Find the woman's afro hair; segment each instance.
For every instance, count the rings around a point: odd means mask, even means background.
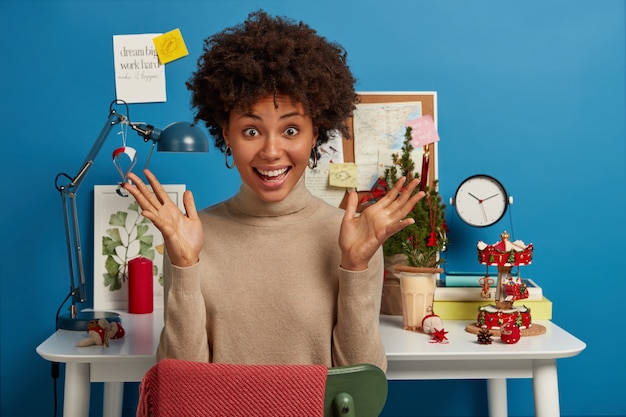
[[[196,112],[195,121],[202,120],[215,140],[215,146],[223,152],[227,150],[221,128],[228,122],[229,112],[234,108],[249,112],[258,100],[269,95],[286,94],[295,103],[301,103],[307,113],[312,117],[313,125],[319,132],[317,145],[328,142],[330,130],[337,129],[346,137],[350,137],[346,121],[355,108],[357,97],[354,88],[355,80],[346,62],[346,51],[342,46],[327,40],[306,24],[295,22],[283,17],[271,17],[265,12],[260,10],[250,14],[245,22],[212,35],[204,41],[203,51],[197,62],[197,70],[186,83],[188,89],[192,92],[191,103]]]

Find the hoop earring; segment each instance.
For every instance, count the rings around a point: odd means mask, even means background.
[[[234,160],[229,164],[228,157],[229,155],[232,156],[232,150],[228,144],[226,148],[224,151],[224,160],[225,164],[228,169],[232,169],[235,165]]]
[[[312,169],[316,168],[318,163],[318,159],[317,152],[315,148],[314,147],[311,151],[311,155],[308,162],[308,166],[311,170]]]

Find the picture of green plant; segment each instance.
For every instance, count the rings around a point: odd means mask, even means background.
[[[163,266],[164,244],[162,235],[152,222],[141,215],[141,209],[132,196],[126,197],[119,195],[117,185],[94,185],[94,234],[93,309],[105,310],[126,309],[128,305],[128,262],[134,258],[141,256],[151,260],[153,264],[153,288],[154,308],[163,308]],[[184,184],[162,184],[168,196],[180,209],[184,210],[182,197],[186,188]]]
[[[116,291],[122,289],[122,283],[128,280],[128,261],[138,256],[153,260],[155,259],[154,236],[148,233],[151,221],[141,215],[137,202],[133,200],[128,207],[128,211],[118,211],[110,215],[108,223],[112,228],[106,229],[106,236],[102,236],[102,255],[106,256],[105,265],[106,272],[103,274],[104,284],[110,291]],[[153,275],[159,275],[159,267],[153,262]],[[162,286],[162,276],[159,280]]]

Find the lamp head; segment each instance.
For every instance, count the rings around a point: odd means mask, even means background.
[[[142,128],[140,125],[132,124],[132,128],[144,137],[144,141],[151,141],[157,145],[157,151],[170,152],[208,152],[208,139],[201,129],[195,124],[187,122],[174,122],[167,126],[162,130],[151,125],[146,125]]]

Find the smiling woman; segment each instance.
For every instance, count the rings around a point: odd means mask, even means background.
[[[241,113],[234,109],[230,114],[229,122],[222,132],[228,148],[232,153],[243,182],[247,185],[263,200],[269,202],[283,200],[300,179],[309,163],[309,159],[315,148],[317,136],[313,126],[311,117],[305,114],[302,104],[295,105],[288,96],[281,94],[260,99],[253,107],[251,112]]]
[[[157,353],[158,359],[175,358],[202,362],[347,365],[367,362],[386,369],[386,359],[377,327],[383,279],[382,244],[387,237],[414,222],[405,217],[423,193],[412,194],[419,181],[412,181],[400,195],[404,177],[382,199],[356,216],[358,198],[355,192],[349,196],[345,212],[313,196],[306,188],[302,177],[307,166],[314,166],[319,156],[318,146],[328,141],[331,129],[347,133],[345,122],[355,107],[354,79],[347,65],[344,48],[321,37],[309,26],[278,17],[274,18],[261,11],[251,14],[243,24],[227,29],[207,39],[195,73],[188,83],[197,119],[204,122],[215,139],[215,146],[224,153],[226,168],[237,168],[243,183],[235,197],[197,212],[191,192],[184,193],[184,212],[173,204],[152,172],[145,171],[154,195],[135,174],[128,175],[136,186],[125,184],[147,216],[164,235],[165,323]]]

